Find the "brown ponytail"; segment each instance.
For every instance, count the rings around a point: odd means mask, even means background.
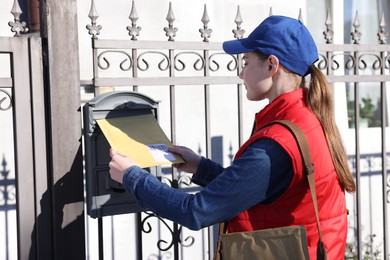
[[[325,77],[321,71],[313,65],[309,69],[311,76],[307,97],[307,103],[309,107],[318,118],[322,125],[327,141],[332,159],[340,182],[347,192],[354,192],[356,189],[354,179],[349,169],[347,156],[345,148],[343,144],[341,136],[335,122],[333,98],[331,89]]]

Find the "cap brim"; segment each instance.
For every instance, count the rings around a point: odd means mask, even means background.
[[[251,52],[255,51],[255,47],[248,38],[245,38],[241,39],[226,41],[223,44],[223,49],[226,53],[231,54],[237,54]]]

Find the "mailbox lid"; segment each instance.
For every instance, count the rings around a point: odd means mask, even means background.
[[[122,107],[125,108],[125,104],[129,105],[128,109],[148,108],[157,108],[159,102],[154,100],[147,96],[138,92],[124,91],[111,91],[113,92],[108,92],[97,96],[90,100],[87,104],[91,107],[95,109],[108,109],[106,110],[118,109]]]

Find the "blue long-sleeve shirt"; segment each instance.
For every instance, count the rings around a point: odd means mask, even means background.
[[[194,194],[189,194],[182,190],[172,188],[138,166],[132,166],[126,172],[123,178],[123,184],[126,190],[134,194],[140,206],[164,218],[169,219],[190,229],[197,230],[224,221],[231,219],[243,211],[259,203],[270,203],[281,195],[289,185],[293,174],[291,158],[278,143],[270,139],[260,139],[250,145],[240,157],[232,162],[231,166],[225,168],[210,160],[202,157],[198,170],[193,176],[193,182],[203,187],[200,191]]]

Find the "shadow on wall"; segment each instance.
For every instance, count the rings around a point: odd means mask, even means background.
[[[32,241],[29,256],[29,260],[38,260],[85,259],[84,211],[71,222],[67,224],[63,224],[64,214],[63,210],[65,206],[74,203],[83,203],[83,181],[82,150],[80,145],[70,170],[52,186],[52,190],[48,189],[42,196],[40,203],[42,211],[37,218],[31,237]]]
[[[4,210],[5,234],[5,246],[6,244],[5,253],[5,259],[9,259],[9,235],[14,231],[9,229],[9,225],[8,212],[16,210],[16,195],[15,182],[15,178],[10,178],[9,174],[10,172],[7,167],[7,163],[4,153],[3,155],[3,159],[1,163],[0,178],[0,212]]]

